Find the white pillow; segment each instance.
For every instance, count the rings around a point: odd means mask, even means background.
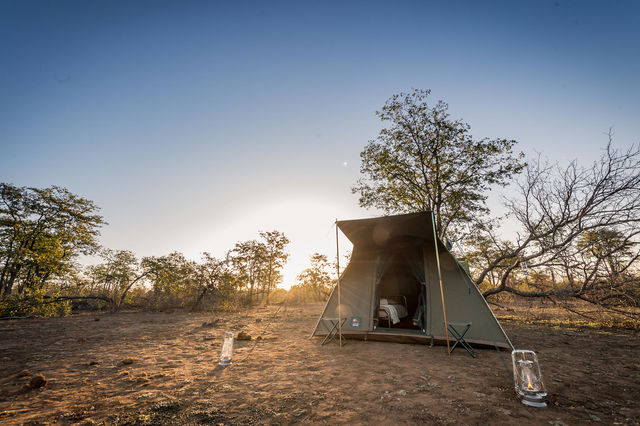
[[[383,305],[387,305],[389,304],[386,298],[382,298],[381,300],[380,298],[380,304]]]

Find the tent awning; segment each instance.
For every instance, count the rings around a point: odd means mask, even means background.
[[[384,246],[388,243],[401,237],[404,238],[411,237],[422,240],[433,241],[433,227],[432,223],[431,212],[420,212],[416,213],[365,219],[338,221],[337,224],[341,230],[354,245],[365,246]]]

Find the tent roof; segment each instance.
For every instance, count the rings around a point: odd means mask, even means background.
[[[347,237],[354,245],[367,246],[384,246],[387,242],[401,238],[415,238],[429,241],[433,241],[433,229],[431,212],[420,212],[416,213],[365,219],[338,221],[337,225]]]

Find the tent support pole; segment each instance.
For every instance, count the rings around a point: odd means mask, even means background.
[[[341,309],[341,294],[340,277],[339,256],[339,252],[338,233],[337,218],[335,223],[336,241],[336,251],[337,255],[336,260],[337,284],[338,294],[338,317],[339,339],[339,343],[340,349],[342,346],[342,337],[341,328],[342,324]]]
[[[443,285],[440,264],[439,260],[438,241],[436,231],[435,223],[435,219],[433,211],[431,211],[432,224],[433,228],[434,238],[435,250],[439,280],[443,311],[445,331],[446,335],[447,347],[448,354],[450,357],[450,346],[448,328],[448,324],[446,314],[445,303],[443,291]]]

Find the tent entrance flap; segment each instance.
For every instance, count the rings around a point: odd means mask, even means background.
[[[384,253],[381,257],[385,260],[384,268],[379,268],[376,280],[377,285],[375,291],[377,298],[374,304],[377,317],[377,328],[389,328],[425,331],[424,320],[424,270],[421,257],[415,253],[416,247],[396,248],[394,254]]]

